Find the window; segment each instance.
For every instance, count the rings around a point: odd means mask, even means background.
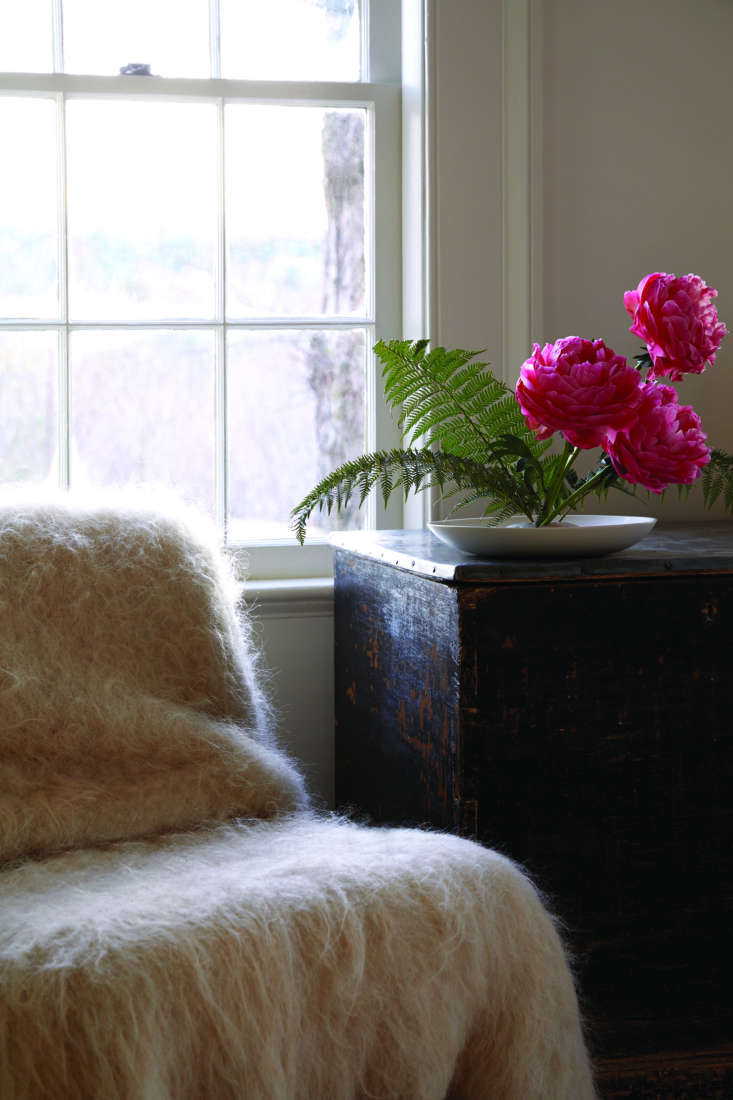
[[[288,511],[321,475],[367,447],[387,444],[371,347],[378,337],[399,333],[399,95],[397,82],[369,83],[369,37],[394,54],[394,6],[375,1],[370,14],[358,0],[98,0],[26,0],[0,8],[0,137],[5,159],[0,181],[0,482],[47,482],[81,489],[145,483],[169,486],[214,517],[231,543],[288,547]],[[333,523],[359,525],[375,516],[357,512]]]

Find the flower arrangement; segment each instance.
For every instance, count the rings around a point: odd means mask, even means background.
[[[707,507],[722,495],[727,509],[733,511],[733,456],[709,446],[698,415],[690,405],[681,405],[673,383],[713,365],[727,328],[719,319],[714,302],[717,292],[696,275],[676,276],[655,271],[623,296],[633,332],[645,345],[634,366],[601,341],[569,336],[542,347],[537,343],[522,366],[514,393],[476,359],[479,352],[428,347],[428,340],[377,342],[374,351],[382,363],[386,400],[397,413],[406,447],[370,453],[344,464],[320,482],[292,511],[292,527],[301,544],[313,510],[341,510],[357,493],[359,506],[376,486],[386,501],[396,489],[417,491],[438,485],[446,498],[457,497],[453,510],[481,501],[489,521],[498,524],[519,513],[537,528],[558,521],[579,507],[590,492],[604,496],[611,488],[634,495],[639,487],[657,495],[672,485],[688,487],[700,479]],[[580,453],[601,448],[594,468],[581,477],[574,467]]]

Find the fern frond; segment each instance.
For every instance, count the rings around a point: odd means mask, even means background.
[[[518,514],[516,505],[512,502],[495,497],[488,499],[480,492],[472,491],[451,506],[447,516],[451,516],[460,510],[479,503],[483,504],[482,516],[490,518],[490,525],[495,526]],[[441,499],[446,502],[451,494],[447,494]]]
[[[487,465],[446,452],[424,448],[420,449],[394,449],[369,453],[341,465],[318,483],[291,512],[291,528],[301,545],[305,539],[307,523],[314,511],[331,513],[333,509],[339,510],[358,492],[361,504],[372,489],[379,488],[385,502],[394,491],[402,489],[406,497],[410,490],[417,491],[436,485],[444,492],[448,486],[450,495],[463,491],[475,494],[475,498],[495,499],[512,514],[518,512],[528,515],[534,502],[522,483],[499,465]]]
[[[413,447],[419,438],[462,457],[485,463],[490,460],[493,440],[502,435],[511,434],[523,438],[538,456],[548,445],[538,441],[528,427],[512,391],[489,370],[486,363],[474,361],[479,352],[462,349],[448,350],[439,346],[428,351],[425,341],[392,340],[387,344],[380,340],[373,349],[382,362],[386,398],[389,405],[398,412],[398,422],[407,443]]]
[[[710,462],[703,470],[701,483],[705,505],[708,509],[719,499],[722,493],[725,510],[733,512],[733,455],[718,449],[712,449]]]

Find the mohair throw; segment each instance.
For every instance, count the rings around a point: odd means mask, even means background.
[[[0,859],[42,854],[82,844],[137,837],[237,816],[267,817],[305,802],[303,784],[294,767],[274,748],[267,710],[258,684],[246,622],[237,618],[234,583],[217,551],[192,528],[187,515],[117,507],[86,508],[51,500],[0,506]]]
[[[54,502],[0,506],[0,862],[0,1097],[4,1100],[292,1100],[588,1100],[595,1096],[570,969],[555,924],[528,877],[508,859],[467,840],[415,829],[377,829],[310,812],[299,772],[274,744],[246,622],[237,619],[233,584],[218,553],[183,521],[139,508],[87,508]]]

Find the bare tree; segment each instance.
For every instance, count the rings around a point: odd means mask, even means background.
[[[343,314],[360,311],[364,300],[365,268],[364,227],[364,123],[362,111],[328,111],[324,118],[322,141],[325,177],[325,195],[328,223],[323,272],[322,305],[324,313]],[[317,442],[319,479],[349,458],[361,452],[364,446],[364,371],[365,357],[364,338],[361,332],[344,331],[326,336],[322,333],[313,334],[307,354],[308,383],[316,399],[315,427]],[[342,528],[350,525],[359,510],[356,503],[331,518],[332,526]]]

